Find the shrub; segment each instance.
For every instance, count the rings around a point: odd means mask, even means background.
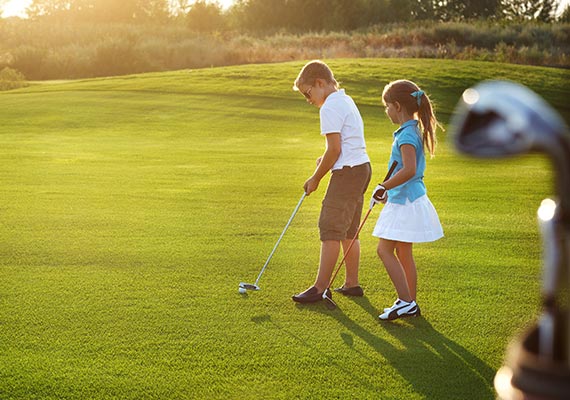
[[[23,74],[16,70],[8,67],[6,67],[0,71],[0,91],[10,90],[28,86],[29,85],[25,78]]]

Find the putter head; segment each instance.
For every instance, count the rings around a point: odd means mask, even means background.
[[[562,118],[542,98],[526,87],[512,82],[504,81],[486,81],[466,90],[457,106],[452,119],[452,131],[456,148],[460,151],[473,156],[485,158],[497,158],[527,153],[531,151],[540,150],[549,153],[557,150],[561,136],[565,136],[568,130]]]
[[[259,291],[260,289],[260,287],[254,284],[244,283],[245,282],[240,282],[239,285],[239,287],[247,290]]]
[[[332,293],[329,287],[323,293],[322,298],[325,302],[325,304],[329,310],[333,310],[334,309],[338,307],[332,298]]]

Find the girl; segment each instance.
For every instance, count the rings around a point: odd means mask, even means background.
[[[420,309],[416,302],[417,273],[412,251],[413,243],[428,242],[435,241],[443,236],[442,228],[436,211],[426,194],[423,178],[426,163],[424,149],[433,157],[436,143],[436,128],[438,124],[429,98],[415,83],[405,80],[390,82],[384,89],[382,97],[386,112],[392,122],[401,126],[393,134],[394,138],[389,165],[394,161],[398,161],[398,168],[391,178],[375,188],[372,201],[386,203],[380,215],[372,235],[380,238],[377,251],[397,291],[398,299],[379,316],[380,320],[391,320],[403,317],[420,315]]]

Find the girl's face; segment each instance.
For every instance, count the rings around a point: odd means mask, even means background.
[[[388,102],[389,103],[385,103],[385,111],[392,123],[397,124],[399,123],[399,105],[396,101],[396,103],[392,103]]]

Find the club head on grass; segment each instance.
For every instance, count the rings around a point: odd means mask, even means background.
[[[260,290],[260,287],[254,284],[253,284],[241,282],[240,281],[239,288],[247,290],[258,291]]]
[[[325,302],[326,307],[330,310],[336,309],[338,307],[332,298],[332,291],[331,293],[330,289],[326,289],[323,293],[322,298]]]

